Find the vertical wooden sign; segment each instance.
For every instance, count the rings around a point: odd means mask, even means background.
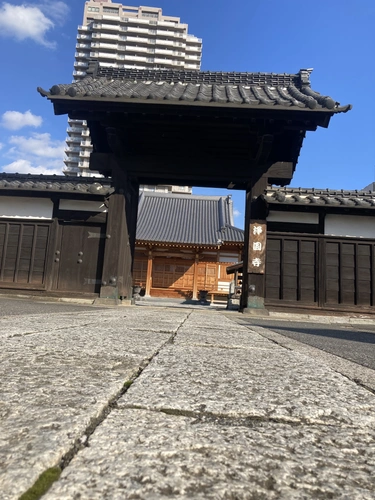
[[[264,221],[259,221],[251,220],[250,223],[249,246],[248,259],[248,265],[247,267],[248,273],[259,274],[264,274],[265,270],[265,261],[266,253],[265,255],[266,245],[266,235],[267,227]]]

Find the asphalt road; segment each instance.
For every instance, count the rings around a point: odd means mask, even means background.
[[[254,325],[269,329],[277,333],[290,338],[351,361],[368,368],[375,370],[375,325],[336,325],[324,324],[316,322],[285,321],[266,319],[243,318],[239,319],[235,319],[240,323],[250,327]]]

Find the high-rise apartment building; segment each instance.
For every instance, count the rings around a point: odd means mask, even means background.
[[[107,0],[92,0],[85,3],[83,23],[78,29],[73,78],[76,82],[85,76],[90,60],[97,60],[101,66],[120,68],[155,69],[171,69],[200,70],[202,47],[202,40],[188,33],[188,25],[180,22],[180,18],[163,15],[161,8],[127,6]],[[75,175],[86,176],[91,174],[89,170],[89,160],[92,149],[89,132],[86,123],[79,120],[69,120],[65,165],[64,173],[68,175]]]

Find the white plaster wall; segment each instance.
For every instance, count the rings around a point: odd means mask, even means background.
[[[367,216],[344,215],[328,214],[325,218],[325,235],[346,236],[369,238],[375,238],[375,217]]]
[[[59,205],[59,209],[62,210],[85,211],[96,212],[107,212],[107,209],[103,202],[92,201],[80,200],[68,200],[60,200]]]
[[[239,258],[238,253],[220,253],[219,256],[219,262],[227,262],[234,263],[238,262]]]
[[[270,211],[266,221],[271,222],[279,222],[294,223],[315,224],[319,224],[319,215],[316,213],[296,212],[274,211]]]
[[[38,198],[34,198],[14,197],[7,196],[3,197],[0,197],[0,218],[14,218],[37,219],[52,219],[53,209],[53,204],[50,199]]]

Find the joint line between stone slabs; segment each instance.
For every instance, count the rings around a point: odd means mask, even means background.
[[[60,469],[61,472],[67,467],[76,455],[84,448],[88,447],[90,437],[95,431],[105,420],[109,415],[117,406],[117,402],[128,390],[132,384],[142,373],[152,361],[161,351],[165,346],[171,344],[176,336],[179,330],[184,324],[192,313],[192,310],[181,323],[175,333],[171,333],[170,338],[165,342],[161,346],[151,357],[147,359],[147,362],[136,371],[128,380],[124,382],[123,386],[115,395],[110,398],[108,402],[103,408],[97,417],[91,419],[89,424],[84,431],[81,436],[76,439],[69,451],[64,454],[56,468]],[[49,470],[48,468],[47,470],[41,473],[37,480],[24,494],[33,488],[43,474]],[[46,491],[40,498],[48,492]]]
[[[253,415],[239,417],[227,415],[219,413],[168,408],[151,408],[143,405],[125,404],[120,408],[124,410],[133,410],[146,411],[156,413],[162,413],[168,415],[180,417],[196,419],[191,424],[202,423],[211,423],[213,420],[216,424],[225,425],[251,427],[255,424],[268,424],[272,423],[277,424],[288,425],[294,427],[310,427],[308,426],[317,427],[328,428],[330,427],[335,428],[337,424],[326,423],[319,421],[310,421],[309,419],[301,418],[294,418],[272,417]],[[356,429],[357,427],[348,425],[347,428],[351,428]]]
[[[284,337],[283,335],[272,330],[257,326],[253,327],[247,326],[248,329],[260,335],[264,338],[289,351],[294,352],[298,352],[298,350],[294,348],[284,344],[284,342],[300,345],[304,350],[307,349],[313,352],[322,352],[326,356],[334,359],[336,358],[357,366],[362,370],[371,370],[371,368],[366,367],[344,357],[315,347],[301,341],[287,337]],[[375,389],[367,385],[359,379],[350,376],[329,364],[329,361],[323,360],[319,361],[323,363],[330,369],[371,393],[375,395]],[[315,359],[314,355],[310,352],[308,353],[302,353],[305,355]],[[281,337],[280,341],[269,337],[270,333],[273,336]]]

